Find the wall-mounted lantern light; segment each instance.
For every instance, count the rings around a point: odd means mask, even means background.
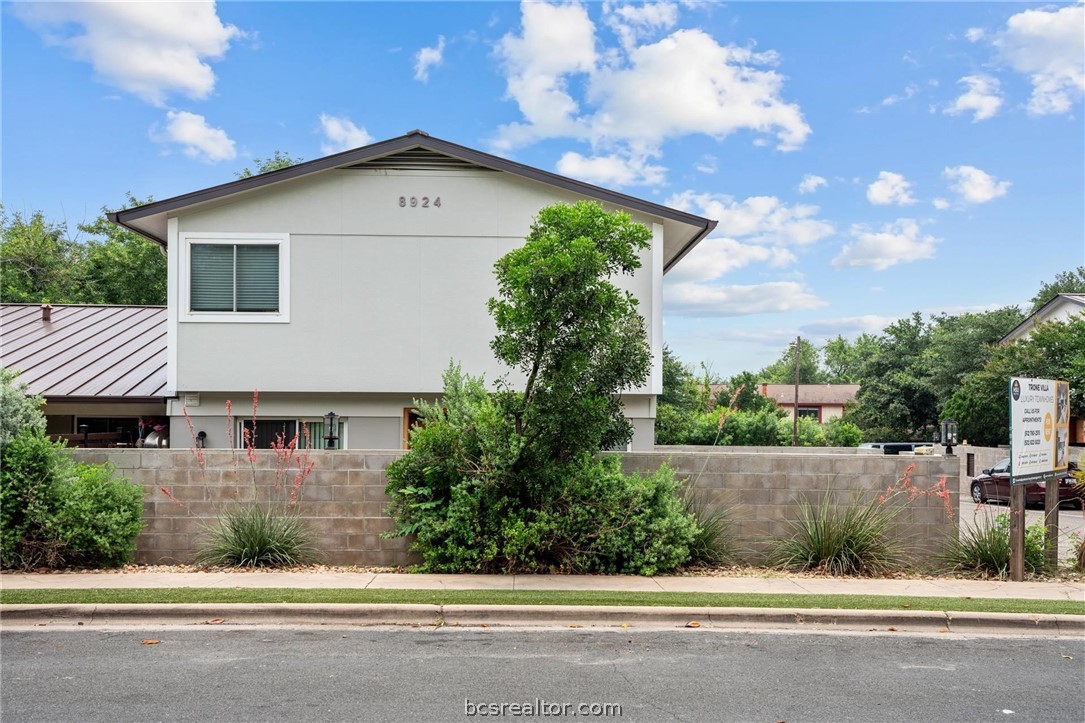
[[[324,417],[326,424],[324,437],[326,444],[326,449],[333,450],[337,448],[337,422],[338,416],[333,411],[329,411]]]
[[[206,443],[206,439],[207,435],[206,432],[201,430],[197,433],[195,442],[197,448],[204,448]]]

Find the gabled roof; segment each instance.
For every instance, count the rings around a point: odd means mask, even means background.
[[[22,371],[18,379],[27,384],[31,392],[54,400],[58,398],[133,400],[162,399],[166,394],[166,308],[156,306],[56,305],[51,308],[51,320],[44,322],[41,304],[1,304],[0,309],[0,367]]]
[[[1070,313],[1085,311],[1085,294],[1077,293],[1060,293],[1053,297],[1002,338],[998,343],[1005,344],[1026,336],[1037,323],[1050,319],[1061,306],[1067,308]]]
[[[860,388],[859,384],[799,384],[798,389],[798,403],[810,405],[841,405],[854,401]],[[795,385],[789,384],[765,384],[763,388],[763,396],[772,399],[779,405],[786,406],[793,406],[795,401]]]
[[[656,216],[679,225],[683,232],[678,244],[665,253],[664,270],[668,270],[716,227],[716,221],[538,169],[433,137],[422,131],[416,130],[399,137],[301,163],[285,168],[215,186],[133,208],[107,214],[108,219],[165,246],[168,215],[193,206],[256,190],[271,185],[334,169],[349,168],[410,168],[424,162],[431,167],[435,161],[448,168],[471,168],[501,171],[547,184],[610,204]]]

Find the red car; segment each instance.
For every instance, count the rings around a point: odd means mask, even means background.
[[[1010,458],[1005,458],[972,480],[970,490],[973,501],[979,503],[997,500],[1009,503],[1010,497]],[[1085,510],[1085,491],[1071,474],[1078,467],[1071,462],[1067,476],[1058,480],[1060,504],[1071,503]],[[1046,487],[1045,482],[1025,484],[1025,504],[1041,506],[1045,505]]]

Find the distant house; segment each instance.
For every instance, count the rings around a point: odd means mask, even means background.
[[[1045,322],[1064,321],[1072,317],[1085,313],[1085,294],[1077,293],[1063,293],[1055,296],[1023,321],[1000,340],[1001,344],[1005,345],[1029,336],[1036,325]]]
[[[860,388],[858,384],[799,384],[798,389],[798,403],[797,408],[799,417],[808,417],[823,423],[843,416],[846,405],[854,401]],[[776,384],[762,384],[760,389],[762,395],[775,401],[778,407],[786,411],[789,417],[794,417],[796,406],[796,385]]]
[[[27,384],[31,392],[44,397],[47,432],[52,435],[79,435],[84,428],[89,436],[121,433],[114,442],[131,443],[137,438],[139,420],[166,419],[166,307],[14,304],[1,304],[0,309],[0,367],[21,372],[18,380]]]
[[[799,417],[809,417],[821,423],[843,416],[846,405],[854,401],[861,385],[827,384],[800,384],[798,388],[799,398]],[[795,405],[795,384],[761,384],[757,391],[763,396],[771,399],[792,418]],[[714,407],[718,398],[726,404],[728,391],[727,384],[712,384],[709,388],[710,395],[709,406]]]
[[[529,167],[416,132],[264,174],[109,214],[111,220],[160,244],[168,253],[167,348],[164,389],[176,447],[187,443],[180,439],[185,409],[209,447],[224,447],[241,438],[241,427],[226,425],[225,402],[231,400],[238,419],[248,415],[254,388],[259,390],[258,446],[267,446],[278,432],[292,436],[304,423],[314,436],[323,438],[326,412],[339,416],[332,443],[341,448],[374,449],[401,448],[411,424],[414,401],[441,393],[443,372],[452,359],[491,382],[509,371],[495,361],[489,343],[496,331],[485,302],[498,292],[492,270],[496,259],[522,244],[539,209],[557,202],[598,201],[607,209],[626,211],[653,232],[636,276],[617,281],[639,301],[653,355],[653,369],[648,383],[623,395],[626,414],[636,430],[631,448],[645,451],[653,447],[656,395],[662,392],[662,279],[716,224],[712,220]]]

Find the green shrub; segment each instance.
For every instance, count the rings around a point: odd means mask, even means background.
[[[890,537],[889,533],[899,508],[882,504],[876,498],[864,503],[840,505],[835,490],[825,492],[817,506],[804,499],[799,502],[799,519],[792,523],[792,535],[774,540],[769,556],[770,564],[791,569],[822,571],[834,575],[874,575],[897,569],[902,563],[900,548]]]
[[[5,568],[33,567],[58,564],[59,550],[49,534],[48,526],[59,505],[54,483],[59,469],[67,460],[62,454],[64,443],[53,443],[38,430],[25,429],[0,449],[0,563]]]
[[[143,488],[122,479],[114,478],[115,469],[110,465],[75,464],[67,472],[68,479],[59,482],[58,496],[60,503],[51,525],[54,537],[63,545],[65,561],[69,564],[108,567],[120,566],[131,560],[135,552],[135,540],[143,526]]]
[[[114,476],[113,466],[75,464],[66,453],[64,443],[52,443],[40,430],[24,429],[13,441],[0,450],[0,557],[4,568],[60,567],[65,565],[116,566],[129,562],[135,550],[135,539],[142,528],[142,488]]]
[[[14,440],[23,429],[32,432],[45,433],[46,421],[41,409],[43,402],[42,397],[28,394],[27,384],[17,381],[18,373],[0,367],[0,449]]]
[[[833,447],[857,447],[863,440],[862,432],[858,426],[842,418],[834,418],[824,425],[827,445]]]
[[[240,567],[281,567],[308,564],[316,558],[309,529],[298,514],[273,510],[257,503],[249,503],[230,508],[222,513],[214,526],[207,530],[207,540],[193,560],[198,564]]]
[[[981,523],[963,525],[958,536],[951,538],[940,558],[951,570],[975,572],[1004,579],[1008,574],[1011,554],[1010,527],[1011,523],[1009,515],[1002,513],[995,516],[993,521],[985,518]],[[1045,525],[1038,521],[1027,527],[1025,533],[1025,569],[1034,572],[1042,570],[1045,564]]]

